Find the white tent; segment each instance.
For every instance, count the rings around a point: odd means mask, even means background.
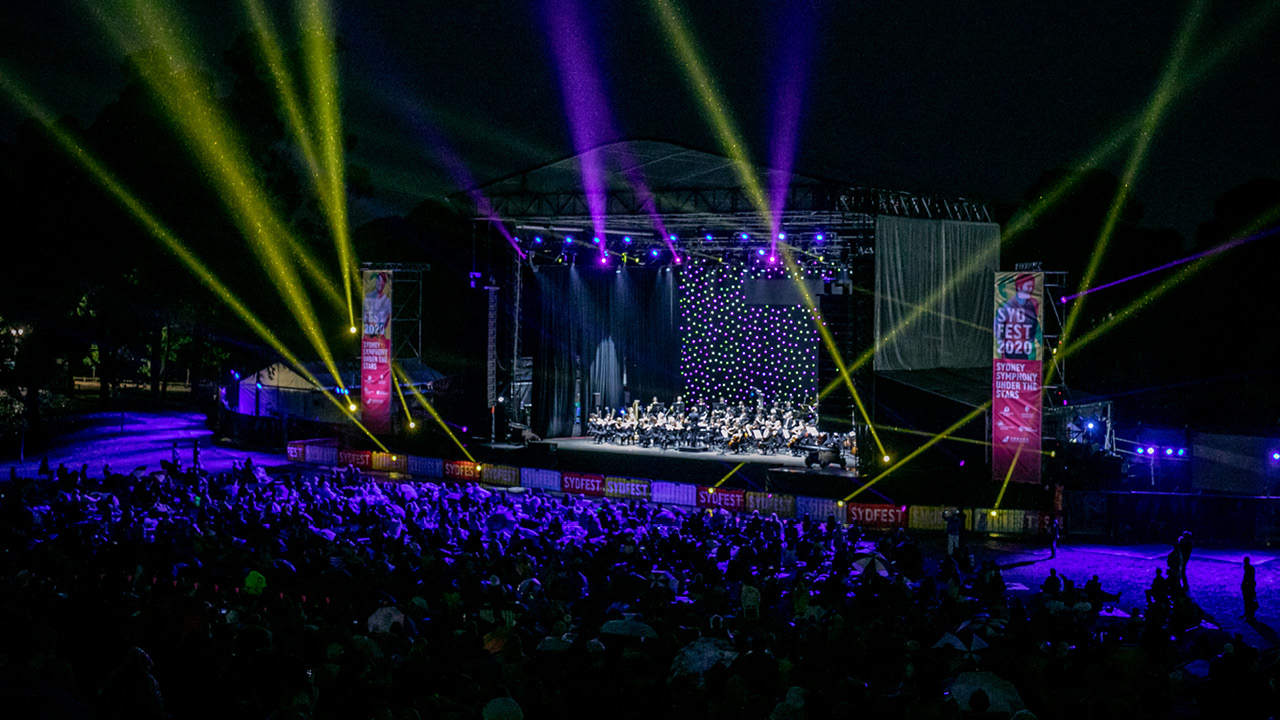
[[[324,393],[335,394],[341,386],[350,391],[352,398],[358,400],[360,387],[359,362],[352,361],[336,364],[342,383],[337,382],[331,372],[320,362],[303,363],[301,370],[278,362],[240,379],[235,410],[242,414],[275,417],[287,416],[327,422],[342,422],[347,416],[333,403],[324,397]],[[428,397],[434,391],[433,384],[444,376],[416,359],[395,361],[397,365],[410,382],[401,384],[406,400],[413,404],[410,385]]]

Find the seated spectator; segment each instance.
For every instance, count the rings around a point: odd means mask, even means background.
[[[1094,574],[1086,584],[1084,589],[1086,598],[1095,610],[1100,610],[1104,604],[1113,602],[1119,599],[1121,593],[1109,593],[1104,591],[1100,582],[1098,574]]]
[[[1051,568],[1048,575],[1041,585],[1041,591],[1047,596],[1053,598],[1057,598],[1062,589],[1062,581],[1055,568]]]

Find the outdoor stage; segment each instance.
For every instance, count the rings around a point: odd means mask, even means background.
[[[486,447],[482,454],[495,454],[494,462],[569,471],[687,483],[711,487],[723,480],[724,487],[826,498],[843,498],[861,486],[855,469],[842,469],[837,466],[811,468],[805,467],[805,458],[789,454],[729,453],[652,448],[597,443],[590,437],[551,438],[528,446],[493,445]]]

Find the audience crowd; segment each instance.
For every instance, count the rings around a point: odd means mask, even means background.
[[[248,463],[228,474],[185,472],[173,464],[153,474],[57,468],[39,476],[0,481],[0,716],[7,718],[312,718],[400,720],[423,718],[937,718],[1272,717],[1277,711],[1276,664],[1242,641],[1207,630],[1176,573],[1156,574],[1146,598],[1117,598],[1093,578],[1082,586],[1051,571],[1038,592],[1011,594],[994,562],[975,563],[963,542],[945,558],[902,531],[874,535],[827,518],[745,515],[535,492],[372,478],[351,468],[314,475],[271,476]]]

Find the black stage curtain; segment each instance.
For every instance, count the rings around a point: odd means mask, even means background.
[[[616,409],[637,398],[645,405],[655,397],[669,404],[682,389],[679,364],[679,318],[675,273],[655,268],[602,269],[569,267],[540,267],[537,273],[537,322],[532,347],[536,348],[533,395],[535,431],[546,437],[564,437],[573,433],[576,378],[581,382],[582,421],[593,410],[595,393],[600,393],[603,406]]]

